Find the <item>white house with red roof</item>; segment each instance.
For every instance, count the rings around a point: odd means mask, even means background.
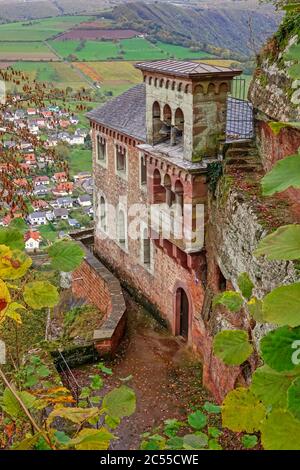
[[[38,250],[42,239],[39,231],[28,230],[30,231],[26,232],[24,236],[25,246],[26,251],[33,251]]]

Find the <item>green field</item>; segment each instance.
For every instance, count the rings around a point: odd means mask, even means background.
[[[78,89],[87,86],[86,81],[68,64],[61,62],[17,62],[11,65],[14,69],[23,71],[29,76],[31,80],[35,80],[49,83],[56,87],[61,88],[70,87],[74,89]]]
[[[87,21],[92,17],[88,16],[61,16],[63,17],[51,18],[22,22],[11,23],[0,25],[0,41],[42,41],[67,30],[83,21]]]
[[[111,41],[88,41],[84,42],[84,47],[80,49],[81,41],[71,40],[66,40],[62,41],[50,41],[50,44],[57,53],[64,58],[68,58],[68,56],[73,55],[79,60],[106,60],[112,58],[117,58],[119,55],[119,50],[117,44]]]
[[[194,52],[187,48],[170,44],[159,43],[153,44],[148,40],[141,38],[133,38],[116,42],[114,41],[90,41],[68,40],[61,41],[57,40],[49,41],[49,43],[59,56],[66,58],[73,55],[77,60],[92,61],[98,61],[112,59],[120,59],[128,61],[153,60],[160,59],[166,59],[172,57],[179,59],[197,59],[211,57],[209,54],[202,51]]]
[[[41,42],[0,42],[0,60],[14,60],[18,59],[22,60],[26,59],[27,60],[57,60],[56,56],[45,43]]]
[[[88,150],[76,148],[71,150],[69,161],[70,171],[71,175],[73,175],[82,171],[91,171],[92,169],[92,154],[91,150]]]
[[[186,47],[170,44],[160,42],[156,42],[156,47],[162,51],[163,51],[170,57],[172,57],[178,59],[199,59],[212,57],[212,55],[206,52],[200,50],[200,51],[195,52]]]

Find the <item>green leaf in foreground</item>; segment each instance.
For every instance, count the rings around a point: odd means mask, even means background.
[[[188,422],[191,427],[195,429],[199,430],[205,427],[207,423],[207,418],[205,414],[198,410],[197,411],[193,413],[188,416]]]
[[[239,365],[243,363],[253,352],[253,348],[249,341],[247,332],[242,330],[225,330],[218,333],[214,338],[213,346],[214,354],[220,358],[227,365]]]
[[[295,366],[292,361],[293,349],[292,347],[295,341],[300,340],[300,327],[294,328],[294,329],[287,326],[282,327],[272,331],[262,338],[260,345],[263,360],[273,369],[279,372],[293,370]]]
[[[120,386],[120,387],[113,390],[106,395],[105,396],[102,403],[102,406],[109,415],[117,418],[121,418],[132,415],[135,411],[136,405],[136,399],[135,392],[130,388],[124,385]]]
[[[196,433],[198,434],[193,434],[185,435],[183,439],[183,448],[186,450],[192,450],[201,449],[207,446],[208,442],[208,438],[206,434],[202,433]]]
[[[251,298],[254,285],[249,276],[247,273],[241,273],[238,278],[238,285],[244,298],[249,299]]]
[[[246,449],[251,449],[257,445],[258,441],[257,436],[255,435],[249,435],[247,434],[242,437],[241,441],[243,445]]]
[[[287,391],[292,382],[294,378],[292,375],[286,375],[286,374],[277,372],[266,365],[264,365],[256,370],[253,375],[252,379],[252,383],[250,389],[255,395],[259,399],[264,403],[266,407],[270,406],[278,408],[281,407],[285,408],[287,404]]]
[[[12,249],[20,249],[20,250],[24,249],[24,239],[23,235],[19,230],[12,228],[0,228],[0,245],[5,245],[11,248]]]
[[[220,406],[210,402],[205,402],[203,408],[207,413],[212,414],[217,414],[221,413],[221,408]]]
[[[217,305],[222,305],[224,306],[232,312],[237,312],[242,308],[243,304],[243,300],[241,296],[238,292],[230,291],[226,291],[215,296],[213,300],[213,308]]]
[[[243,388],[239,388],[228,393],[223,403],[222,410],[222,419],[223,427],[227,427],[233,431],[238,432],[244,431],[250,433],[260,430],[262,421],[265,417],[266,411],[264,406],[259,400],[249,389]]]
[[[273,168],[269,173],[265,175],[261,182],[264,196],[270,196],[276,193],[281,192],[285,190],[290,187],[296,188],[300,189],[300,154],[290,156],[278,161]]]
[[[293,284],[281,286],[275,289],[264,297],[263,302],[263,317],[265,321],[282,326],[287,325],[293,327],[300,326],[300,283],[295,283]]]
[[[48,248],[48,253],[51,260],[51,265],[53,269],[64,272],[70,272],[77,268],[81,263],[84,256],[84,252],[80,246],[75,242],[67,240],[62,240],[55,243]]]
[[[280,410],[272,410],[262,427],[262,443],[265,450],[300,450],[300,421],[296,420],[288,411]]]
[[[47,307],[54,307],[59,301],[59,294],[57,288],[47,281],[35,281],[27,284],[24,288],[24,294],[23,294],[25,302],[33,309],[41,309]]]
[[[295,260],[300,259],[300,225],[289,225],[281,227],[260,241],[260,242],[257,248],[254,252],[255,256],[260,256],[265,255],[268,260]]]
[[[297,419],[300,420],[300,379],[298,376],[289,388],[288,391],[288,409],[293,416]]]

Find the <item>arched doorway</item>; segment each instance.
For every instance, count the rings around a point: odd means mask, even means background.
[[[189,331],[189,301],[186,293],[184,289],[179,288],[176,293],[176,334],[183,337],[187,342]]]

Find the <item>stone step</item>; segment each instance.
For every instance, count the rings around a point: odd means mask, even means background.
[[[260,160],[258,156],[256,158],[254,157],[246,157],[248,156],[242,157],[238,157],[238,156],[234,158],[230,157],[231,158],[226,158],[225,163],[228,165],[233,165],[244,164],[248,165],[251,164],[255,165],[260,164]]]
[[[229,145],[229,147],[230,149],[237,148],[243,149],[248,148],[256,148],[256,145],[254,140],[252,139],[249,139],[241,141],[239,140],[230,142]]]
[[[255,148],[250,147],[248,148],[242,148],[236,147],[238,148],[229,148],[226,153],[226,157],[231,156],[231,157],[240,156],[254,156],[258,155],[257,149]]]

